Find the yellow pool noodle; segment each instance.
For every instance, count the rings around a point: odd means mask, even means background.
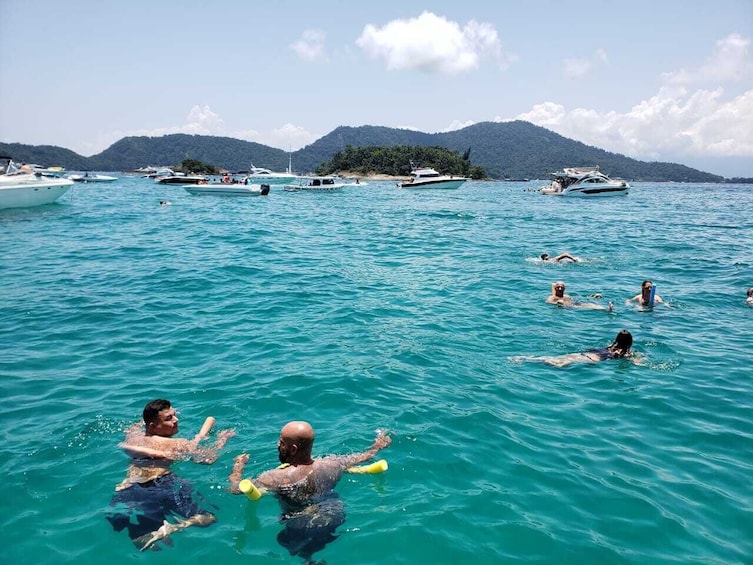
[[[242,479],[238,486],[240,491],[248,497],[252,501],[256,501],[262,496],[262,492],[255,486],[251,480],[247,479]]]
[[[367,465],[352,467],[347,469],[347,472],[355,474],[374,474],[383,472],[388,469],[388,464],[386,460],[382,459],[371,464]]]

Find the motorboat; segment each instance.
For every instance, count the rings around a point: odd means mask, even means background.
[[[207,195],[230,196],[265,196],[269,194],[271,185],[267,184],[224,183],[202,183],[200,184],[184,185],[183,188],[189,193],[193,195]]]
[[[284,185],[284,190],[291,192],[305,191],[322,192],[331,192],[341,190],[343,186],[350,185],[349,183],[345,183],[336,177],[328,176],[326,177],[314,176],[312,177],[298,177],[297,182]]]
[[[552,174],[555,178],[551,183],[539,189],[542,194],[560,196],[602,197],[628,194],[630,186],[626,181],[610,178],[599,170],[598,166],[593,167],[579,167],[565,168],[561,171]]]
[[[43,167],[31,165],[34,173],[38,173],[42,176],[60,178],[64,176],[65,172],[65,168],[60,166]]]
[[[421,189],[457,189],[469,179],[462,177],[441,174],[434,169],[429,167],[419,167],[411,163],[411,179],[405,182],[397,183],[400,188]]]
[[[38,206],[53,202],[67,192],[74,183],[70,179],[44,177],[40,174],[36,174],[27,164],[17,168],[11,157],[0,157],[1,168],[0,173],[0,209]]]
[[[112,182],[118,180],[117,177],[86,172],[83,174],[76,174],[68,175],[67,178],[75,182],[92,183],[101,183]]]
[[[206,183],[208,179],[202,175],[190,175],[180,172],[176,172],[165,176],[159,176],[155,178],[155,182],[161,184],[177,184],[182,185]]]
[[[289,170],[285,173],[274,172],[269,169],[255,166],[251,164],[247,177],[251,182],[269,184],[286,184],[291,183],[298,177]]]

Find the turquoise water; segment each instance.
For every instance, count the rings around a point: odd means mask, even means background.
[[[753,308],[744,306],[745,290],[753,284],[753,189],[743,186],[637,184],[628,197],[599,200],[557,199],[526,191],[540,183],[469,183],[457,191],[402,192],[391,183],[371,183],[332,194],[285,193],[277,188],[266,199],[195,196],[139,178],[123,178],[112,186],[78,185],[56,205],[0,212],[0,377],[3,383],[1,544],[6,563],[135,562],[301,563],[277,544],[279,508],[271,496],[254,505],[223,490],[235,454],[250,451],[249,474],[275,466],[278,430],[289,419],[307,419],[317,430],[316,454],[345,453],[367,448],[377,427],[391,430],[394,444],[382,453],[391,466],[384,475],[346,476],[338,486],[348,514],[339,539],[315,556],[330,563],[750,563],[753,558]],[[124,532],[114,533],[104,517],[115,485],[123,478],[128,459],[116,447],[147,401],[167,396],[180,411],[182,435],[191,437],[209,414],[238,432],[212,467],[180,461],[174,468],[217,507],[218,523],[173,535],[174,547],[139,554]],[[614,361],[559,369],[538,363],[511,363],[509,355],[554,355],[607,345],[622,327],[632,331],[645,364]],[[615,312],[562,309],[543,304],[553,280],[562,279],[573,298],[615,302]],[[643,313],[623,304],[650,277],[670,307]],[[535,257],[568,251],[586,260],[576,265],[544,264]]]

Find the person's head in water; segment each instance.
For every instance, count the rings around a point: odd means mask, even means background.
[[[644,280],[642,283],[641,288],[642,300],[646,303],[648,303],[653,285],[652,280]]]
[[[622,329],[617,335],[613,343],[608,347],[612,352],[615,357],[624,357],[630,354],[633,342],[633,336],[628,330]]]
[[[549,255],[546,253],[544,253],[540,255],[541,260],[546,261],[549,259]]]
[[[562,281],[555,281],[552,286],[552,294],[557,297],[560,298],[564,297],[565,287],[565,283]]]
[[[146,425],[146,434],[166,437],[170,437],[178,433],[178,420],[176,411],[172,407],[170,401],[163,399],[156,399],[148,403],[143,410],[143,419]]]
[[[291,421],[282,428],[278,442],[278,453],[280,462],[293,465],[308,464],[312,463],[311,454],[315,437],[313,428],[309,423],[302,421]]]

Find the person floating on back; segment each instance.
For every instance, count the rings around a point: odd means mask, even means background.
[[[562,281],[557,281],[552,284],[552,293],[546,298],[545,302],[549,304],[554,304],[561,307],[568,308],[590,309],[613,311],[613,303],[609,302],[608,306],[592,303],[578,302],[574,301],[570,295],[565,294],[565,283]]]

